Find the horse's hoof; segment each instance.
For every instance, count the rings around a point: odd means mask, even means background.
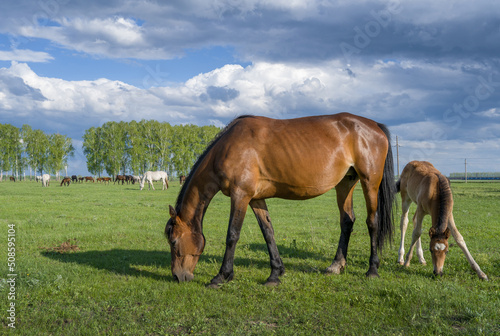
[[[215,289],[219,289],[221,286],[221,284],[211,283],[210,283],[205,286],[208,288]]]
[[[373,267],[374,268],[370,268],[366,273],[366,277],[369,278],[378,278],[379,276],[377,269]]]
[[[279,279],[277,280],[270,280],[266,281],[265,286],[270,287],[274,287],[278,286],[281,282]]]
[[[332,265],[328,267],[325,271],[325,272],[327,275],[336,274],[341,274],[344,270],[344,266],[342,266],[338,264],[334,265]]]

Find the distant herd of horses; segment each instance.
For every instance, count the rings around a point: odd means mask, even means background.
[[[61,181],[60,186],[68,186],[72,183],[80,183],[87,182],[108,184],[112,182],[124,185],[125,183],[130,184],[140,183],[140,190],[144,189],[144,184],[148,183],[150,189],[155,190],[153,182],[160,181],[163,187],[162,190],[168,189],[168,174],[163,171],[147,171],[143,176],[127,175],[117,175],[114,179],[110,177],[101,177],[95,178],[91,176],[78,177],[77,175],[73,175],[70,177],[66,176]],[[35,177],[36,182],[42,182],[42,186],[46,187],[50,185],[50,174],[43,174],[43,175]],[[182,175],[179,178],[180,185],[182,185],[186,179],[186,176]],[[15,178],[10,176],[10,181],[15,182]]]
[[[355,219],[353,203],[354,188],[360,182],[367,211],[366,222],[370,238],[370,253],[367,277],[378,277],[379,259],[378,255],[387,239],[392,238],[394,230],[393,207],[396,193],[401,193],[402,213],[400,222],[401,236],[398,258],[399,264],[409,267],[415,248],[420,262],[426,264],[421,243],[422,221],[425,215],[431,215],[432,225],[429,231],[431,256],[435,275],[441,277],[448,248],[448,239],[451,234],[480,279],[489,279],[472,257],[461,234],[457,230],[453,216],[453,199],[449,180],[428,161],[412,161],[405,166],[399,179],[395,181],[390,135],[386,126],[366,118],[347,113],[339,114],[287,119],[275,119],[253,116],[242,116],[235,119],[219,133],[200,156],[187,176],[180,176],[181,187],[175,206],[169,206],[169,218],[164,231],[171,250],[171,272],[174,280],[180,282],[193,280],[195,268],[204,249],[203,218],[213,197],[220,191],[231,199],[231,204],[225,251],[220,270],[207,286],[215,289],[234,278],[233,266],[236,246],[248,206],[252,209],[266,242],[270,260],[271,273],[266,282],[270,286],[278,285],[285,270],[274,236],[274,230],[266,203],[266,198],[279,198],[293,200],[304,200],[320,196],[335,187],[340,218],[340,236],[334,260],[325,272],[329,274],[340,274],[346,269],[349,242]],[[146,183],[154,190],[153,181],[162,181],[163,190],[168,189],[168,175],[161,171],[148,171],[143,176],[117,175],[113,182],[140,183],[141,191]],[[411,203],[416,203],[417,207],[413,220],[414,228],[409,250],[405,256],[404,239],[408,224],[408,214]],[[63,179],[61,186],[72,182],[95,181],[92,177],[78,177],[74,175]],[[45,175],[38,177],[46,187],[51,176]],[[97,182],[110,183],[112,178],[97,178]]]

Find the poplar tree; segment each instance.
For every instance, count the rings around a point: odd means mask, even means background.
[[[92,174],[96,176],[100,176],[104,169],[104,160],[102,146],[102,130],[99,126],[98,128],[93,127],[85,131],[83,138],[83,151],[87,159],[87,170]]]

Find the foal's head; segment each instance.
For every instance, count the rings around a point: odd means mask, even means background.
[[[174,280],[180,282],[193,280],[194,276],[193,273],[200,256],[204,249],[205,243],[205,239],[202,233],[193,231],[183,220],[181,220],[176,211],[171,205],[170,208],[170,218],[167,223],[165,230],[165,234],[169,243],[171,250],[171,269]]]
[[[439,232],[432,226],[429,232],[430,240],[430,251],[432,256],[432,260],[434,269],[434,275],[442,276],[445,259],[448,252],[448,239],[450,235],[450,231],[448,227],[444,232]]]

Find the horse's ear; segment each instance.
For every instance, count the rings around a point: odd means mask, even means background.
[[[429,236],[431,237],[435,235],[436,233],[436,231],[434,227],[431,227],[429,231]]]
[[[169,206],[169,211],[171,219],[175,222],[176,216],[177,218],[177,213],[175,209],[170,205]]]
[[[444,232],[446,239],[448,239],[450,235],[450,233],[451,233],[449,228],[447,227],[445,231]]]

